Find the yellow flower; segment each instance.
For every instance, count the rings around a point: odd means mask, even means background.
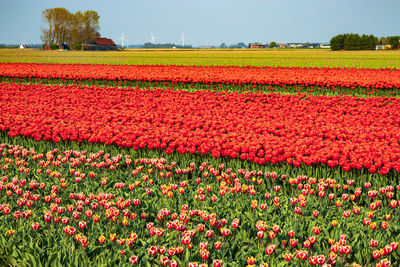
[[[105,238],[102,234],[98,239],[99,243],[102,244],[104,243],[106,239]]]
[[[125,226],[128,224],[128,217],[126,216],[124,216],[122,221],[122,225]]]
[[[113,243],[115,241],[117,236],[115,232],[114,234],[110,234],[110,239]]]

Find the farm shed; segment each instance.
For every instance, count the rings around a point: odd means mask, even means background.
[[[106,50],[117,50],[117,46],[112,39],[106,38],[97,38],[94,40],[96,41],[91,44],[87,46],[87,50],[108,51]]]

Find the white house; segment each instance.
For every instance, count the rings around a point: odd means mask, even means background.
[[[321,43],[320,48],[324,48],[329,49],[331,48],[331,46],[327,44],[322,44]]]

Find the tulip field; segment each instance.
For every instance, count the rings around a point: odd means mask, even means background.
[[[13,266],[336,266],[400,266],[400,68],[363,68],[268,66],[145,65],[129,65],[34,63],[0,63],[0,266]]]
[[[121,51],[47,51],[32,49],[0,49],[0,62],[5,63],[58,63],[89,64],[134,65],[198,65],[219,66],[224,65],[233,66],[248,66],[301,67],[310,67],[371,68],[375,69],[388,68],[399,68],[400,64],[400,54],[398,50],[384,50],[372,51],[368,50],[352,51],[332,51],[329,49],[279,49],[276,48],[272,49],[128,49]]]

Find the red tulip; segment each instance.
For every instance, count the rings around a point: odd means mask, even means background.
[[[31,225],[33,230],[38,230],[40,228],[40,224],[37,222],[33,222]]]
[[[81,229],[85,229],[87,225],[86,222],[82,221],[79,222],[79,226]]]
[[[257,237],[260,239],[264,238],[264,232],[262,231],[258,231],[257,233]]]
[[[169,264],[170,262],[168,257],[166,256],[162,256],[164,257],[161,257],[160,261],[161,265],[165,266]]]
[[[308,252],[304,250],[300,250],[298,251],[297,252],[297,258],[301,259],[302,260],[306,260],[308,257]]]
[[[321,231],[321,228],[319,227],[314,227],[313,230],[314,234],[319,235]]]
[[[326,258],[325,255],[321,255],[317,256],[316,262],[318,265],[322,265],[326,262]]]
[[[157,254],[157,247],[155,246],[150,246],[152,247],[148,248],[148,253],[153,256]]]
[[[286,255],[285,253],[285,257],[284,255],[286,261],[289,262],[293,259],[293,258],[292,254],[288,253]]]
[[[378,245],[378,241],[371,239],[370,242],[370,246],[372,247],[376,247]]]
[[[379,250],[374,250],[376,251],[373,251],[372,255],[374,259],[378,259],[381,255]]]
[[[290,238],[294,237],[295,233],[293,230],[289,230],[288,234],[289,238]]]
[[[139,260],[140,259],[136,256],[132,256],[129,258],[129,262],[134,265],[138,264]]]
[[[209,238],[210,238],[214,235],[214,231],[213,230],[209,230],[206,232],[206,236]]]
[[[265,251],[265,252],[267,255],[271,255],[276,249],[276,246],[274,245],[268,245]]]
[[[98,242],[101,244],[103,244],[105,241],[106,240],[104,236],[102,234],[99,238],[98,236]]]
[[[388,222],[384,221],[383,221],[381,225],[381,228],[385,230],[385,228],[386,230],[389,226]]]
[[[252,257],[248,257],[247,261],[248,265],[249,265],[252,266],[250,265],[255,265],[256,261],[256,258]]]
[[[188,245],[191,241],[191,238],[188,236],[184,236],[182,240],[182,244],[184,245]]]

